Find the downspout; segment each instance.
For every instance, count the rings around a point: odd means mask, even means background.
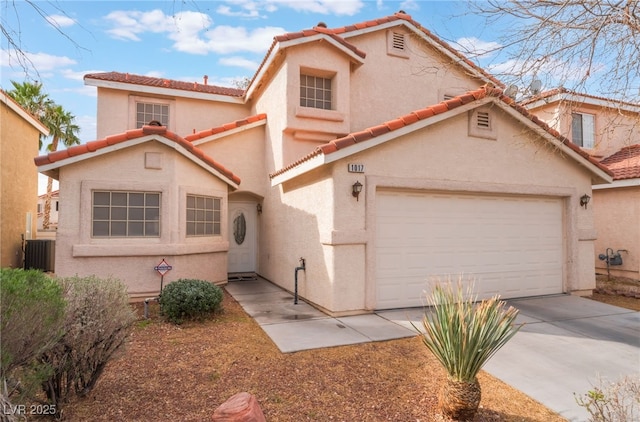
[[[295,278],[294,295],[294,304],[298,304],[298,271],[301,270],[306,271],[305,264],[305,259],[301,257],[299,260],[300,262],[300,266],[296,267],[294,275],[295,275],[294,280]]]

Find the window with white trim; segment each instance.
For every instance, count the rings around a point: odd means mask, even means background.
[[[595,147],[595,116],[591,114],[587,114],[574,112],[572,115],[572,142],[581,147],[590,149]]]
[[[333,110],[333,103],[332,98],[333,94],[332,89],[332,79],[328,78],[300,73],[300,106],[329,110]]]
[[[92,191],[92,237],[106,238],[129,237],[160,237],[160,192],[97,191]]]
[[[189,237],[208,236],[221,235],[221,198],[198,195],[187,195],[186,200],[186,235]]]
[[[168,127],[169,121],[169,104],[165,104],[146,102],[136,102],[136,128],[141,128],[145,125],[154,120],[160,122],[163,126]]]

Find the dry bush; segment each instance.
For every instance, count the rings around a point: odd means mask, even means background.
[[[615,382],[607,382],[600,380],[599,385],[582,396],[576,398],[577,403],[588,411],[590,416],[589,422],[631,422],[640,420],[640,378],[637,377],[627,376]]]
[[[135,318],[125,287],[120,281],[112,279],[102,279],[93,276],[84,278],[76,277],[59,279],[67,305],[64,324],[64,335],[54,347],[42,355],[41,362],[51,366],[54,372],[42,385],[50,403],[58,407],[73,395],[83,396],[93,388],[108,361],[123,345],[129,334],[131,326]]]

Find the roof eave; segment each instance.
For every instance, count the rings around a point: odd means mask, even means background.
[[[220,102],[224,102],[234,104],[244,104],[244,97],[237,97],[219,94],[189,91],[179,89],[150,86],[132,83],[109,81],[85,77],[83,82],[88,86],[95,86],[99,88],[105,88],[117,90],[138,92],[147,94],[166,95],[185,98],[206,100]]]
[[[163,136],[155,134],[151,134],[104,147],[88,153],[62,159],[53,163],[42,165],[37,167],[38,171],[59,181],[59,169],[65,166],[101,156],[113,152],[152,141],[158,141],[166,146],[175,150],[185,157],[201,167],[208,172],[222,180],[236,190],[240,185],[208,164],[204,161],[190,153],[182,146]]]

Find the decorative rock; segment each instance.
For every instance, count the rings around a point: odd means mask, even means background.
[[[215,410],[212,417],[212,422],[267,422],[256,398],[251,394],[244,391],[233,396]]]

